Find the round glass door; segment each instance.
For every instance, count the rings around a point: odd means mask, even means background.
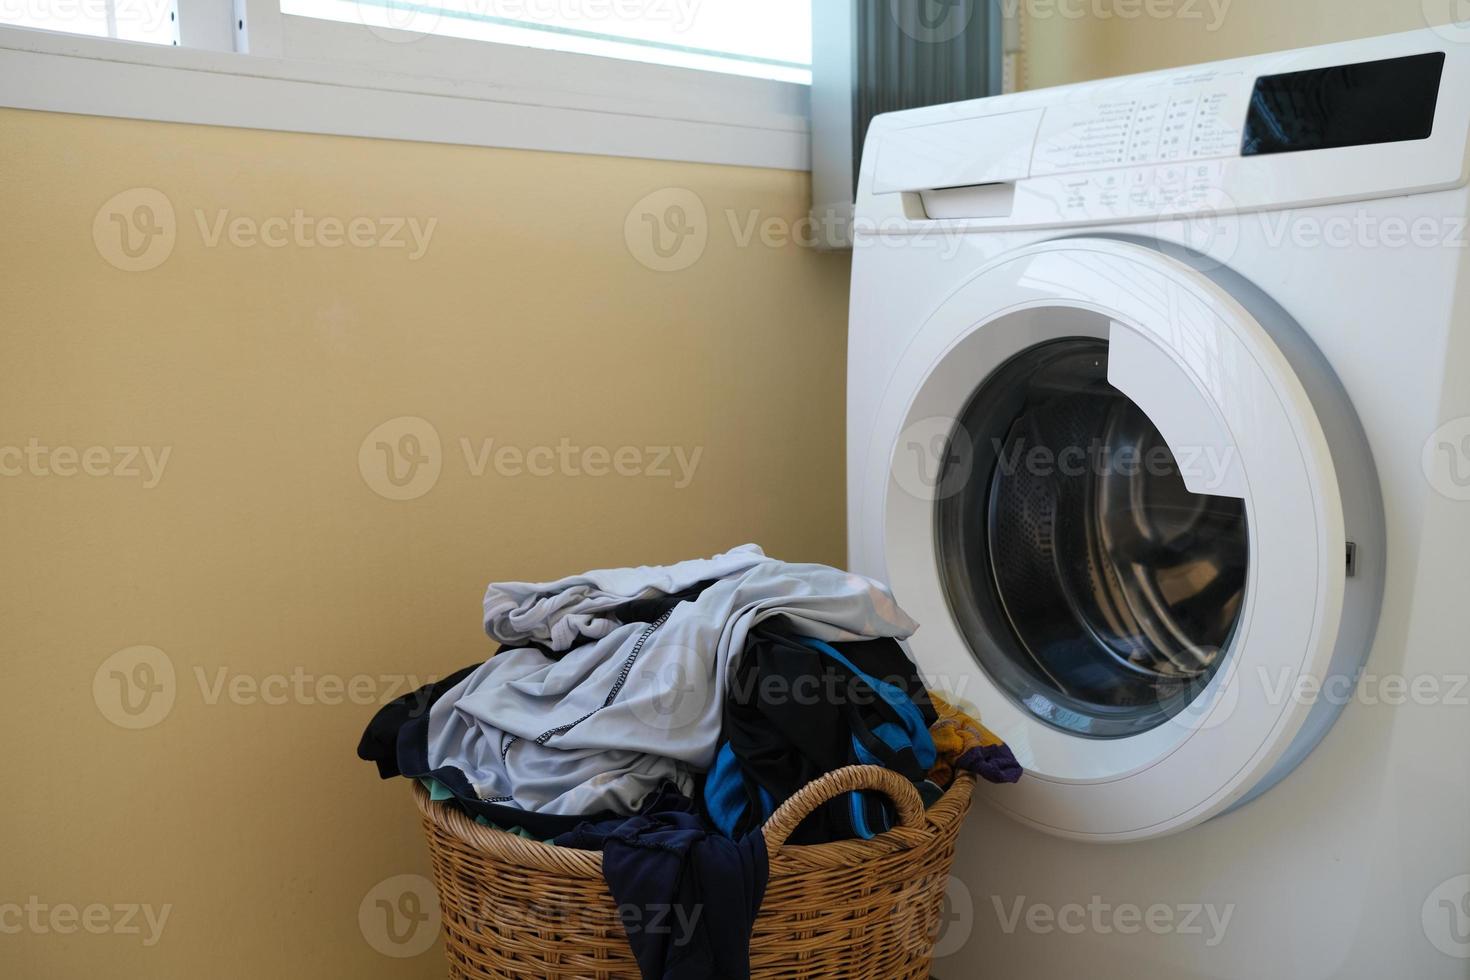
[[[1196,494],[1187,489],[1178,459],[1143,410],[1108,382],[1108,342],[1093,337],[1048,342],[1017,355],[995,372],[971,399],[956,427],[945,465],[970,467],[962,489],[937,501],[936,543],[941,581],[952,613],[975,659],[1003,692],[1030,714],[1061,730],[1096,738],[1122,738],[1149,731],[1183,710],[1202,692],[1225,660],[1242,609],[1247,581],[1248,539],[1244,502],[1237,498]]]

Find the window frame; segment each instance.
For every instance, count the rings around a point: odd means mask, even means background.
[[[426,35],[281,13],[278,0],[178,0],[180,45],[175,47],[0,25],[0,107],[211,125],[799,170],[810,170],[810,86],[797,83],[438,35]]]

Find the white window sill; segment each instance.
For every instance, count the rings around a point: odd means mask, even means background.
[[[0,26],[0,107],[223,126],[802,170],[810,169],[809,87],[797,84],[437,36],[393,38],[393,32],[290,15],[280,17],[282,58],[179,47],[168,47]]]

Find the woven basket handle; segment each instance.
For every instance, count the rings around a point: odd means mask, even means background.
[[[845,793],[861,790],[872,790],[884,793],[896,806],[900,826],[916,830],[925,827],[925,813],[922,799],[910,781],[891,770],[877,766],[852,766],[834,771],[808,784],[784,802],[765,823],[763,830],[768,850],[772,855],[783,845],[802,822],[821,805]]]

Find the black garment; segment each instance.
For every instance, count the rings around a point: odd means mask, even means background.
[[[749,980],[749,941],[768,879],[767,848],[759,830],[737,842],[719,834],[695,812],[695,804],[670,786],[637,816],[584,825],[554,840],[556,845],[603,852],[603,876],[618,906],[643,980]]]
[[[808,783],[839,768],[860,763],[858,744],[885,766],[920,784],[928,773],[911,748],[895,749],[873,734],[882,725],[902,725],[895,710],[862,678],[789,632],[777,621],[765,622],[751,631],[723,711],[723,738],[738,767],[746,806],[733,827],[729,826],[727,784],[703,796],[712,813],[715,795],[725,798],[719,823],[738,837],[760,825],[771,810]],[[861,673],[901,689],[919,711],[927,730],[938,718],[915,665],[894,639],[874,639],[832,644]],[[792,836],[792,843],[814,843],[868,836],[892,825],[891,806],[878,794],[839,797],[818,809]],[[715,774],[723,782],[731,775],[722,765]]]

